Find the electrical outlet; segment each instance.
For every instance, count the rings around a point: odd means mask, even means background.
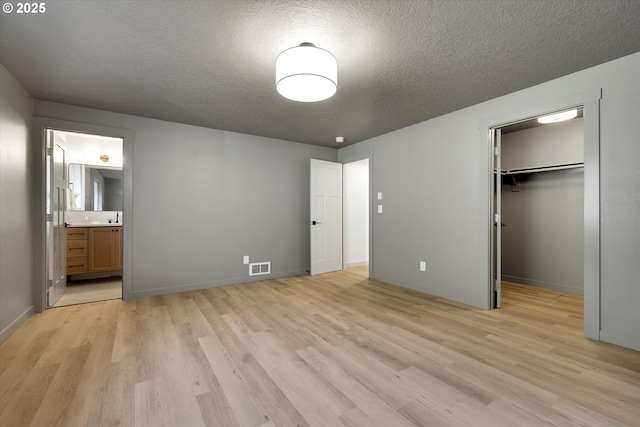
[[[420,261],[419,266],[420,271],[426,271],[426,262],[424,261]]]
[[[377,212],[379,213],[383,213],[383,207],[382,205],[378,205],[377,208]]]
[[[243,264],[248,265],[249,263],[249,256],[244,256],[243,259]]]

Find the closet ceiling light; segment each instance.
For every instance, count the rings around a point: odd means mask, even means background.
[[[561,112],[548,115],[538,118],[538,122],[542,124],[554,123],[569,120],[577,117],[577,109]]]
[[[310,43],[303,43],[298,46],[283,51],[276,59],[276,89],[283,97],[300,102],[315,102],[324,100],[334,95],[337,89],[337,62],[335,57],[329,52]]]

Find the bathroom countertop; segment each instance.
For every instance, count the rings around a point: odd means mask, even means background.
[[[77,223],[75,224],[66,224],[67,229],[68,228],[76,228],[85,227],[83,228],[92,227],[115,227],[124,225],[121,223]]]

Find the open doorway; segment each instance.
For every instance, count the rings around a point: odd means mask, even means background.
[[[494,289],[493,308],[501,308],[503,286],[528,292],[526,288],[546,289],[573,295],[584,295],[585,251],[584,247],[585,233],[584,217],[586,210],[584,176],[584,125],[582,108],[574,108],[557,114],[566,114],[566,120],[544,120],[538,117],[505,125],[494,129],[492,135],[494,148],[493,243],[493,271]]]
[[[496,242],[495,235],[501,228],[495,225],[500,222],[500,218],[496,218],[495,205],[496,188],[500,188],[502,184],[496,185],[496,164],[499,160],[496,154],[496,144],[501,128],[544,115],[581,107],[583,112],[584,154],[584,206],[583,217],[584,221],[583,236],[584,242],[583,265],[583,280],[584,290],[583,305],[585,337],[600,341],[601,328],[600,303],[600,239],[600,102],[603,92],[599,89],[596,89],[558,98],[551,96],[536,100],[515,110],[504,111],[494,116],[482,120],[479,135],[481,142],[487,146],[487,161],[486,165],[487,177],[487,237],[488,273],[486,277],[486,300],[488,309],[495,308],[499,289],[496,293],[496,275],[502,272],[496,268]]]
[[[370,202],[369,197],[370,193],[369,184],[369,158],[344,164],[343,172],[344,214],[343,222],[344,226],[343,246],[344,250],[344,268],[354,273],[369,278],[369,210]]]
[[[501,190],[502,208],[502,248],[502,281],[511,282],[575,294],[583,295],[584,241],[584,145],[582,110],[578,108],[576,118],[569,120],[537,127],[523,127],[527,122],[502,128],[502,186]]]
[[[310,163],[310,266],[309,273],[313,275],[348,269],[352,272],[366,278],[370,277],[371,268],[370,259],[372,250],[371,243],[371,221],[370,198],[371,179],[370,156],[354,158],[344,163],[313,159]]]
[[[46,242],[47,284],[46,295],[47,307],[54,307],[122,298],[122,232],[124,199],[123,174],[123,139],[78,132],[47,130],[48,157],[46,175],[47,187],[45,204],[47,211]]]

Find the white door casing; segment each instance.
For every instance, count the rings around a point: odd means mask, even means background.
[[[342,177],[343,165],[340,163],[311,159],[310,172],[310,249],[311,258],[310,274],[313,275],[342,270],[343,266],[342,241]]]
[[[494,129],[494,158],[495,198],[494,217],[493,219],[495,231],[495,247],[494,258],[495,271],[494,275],[495,279],[494,286],[494,301],[493,308],[501,308],[501,245],[501,231],[502,227],[501,210],[501,192],[502,186],[501,163],[501,129]]]

